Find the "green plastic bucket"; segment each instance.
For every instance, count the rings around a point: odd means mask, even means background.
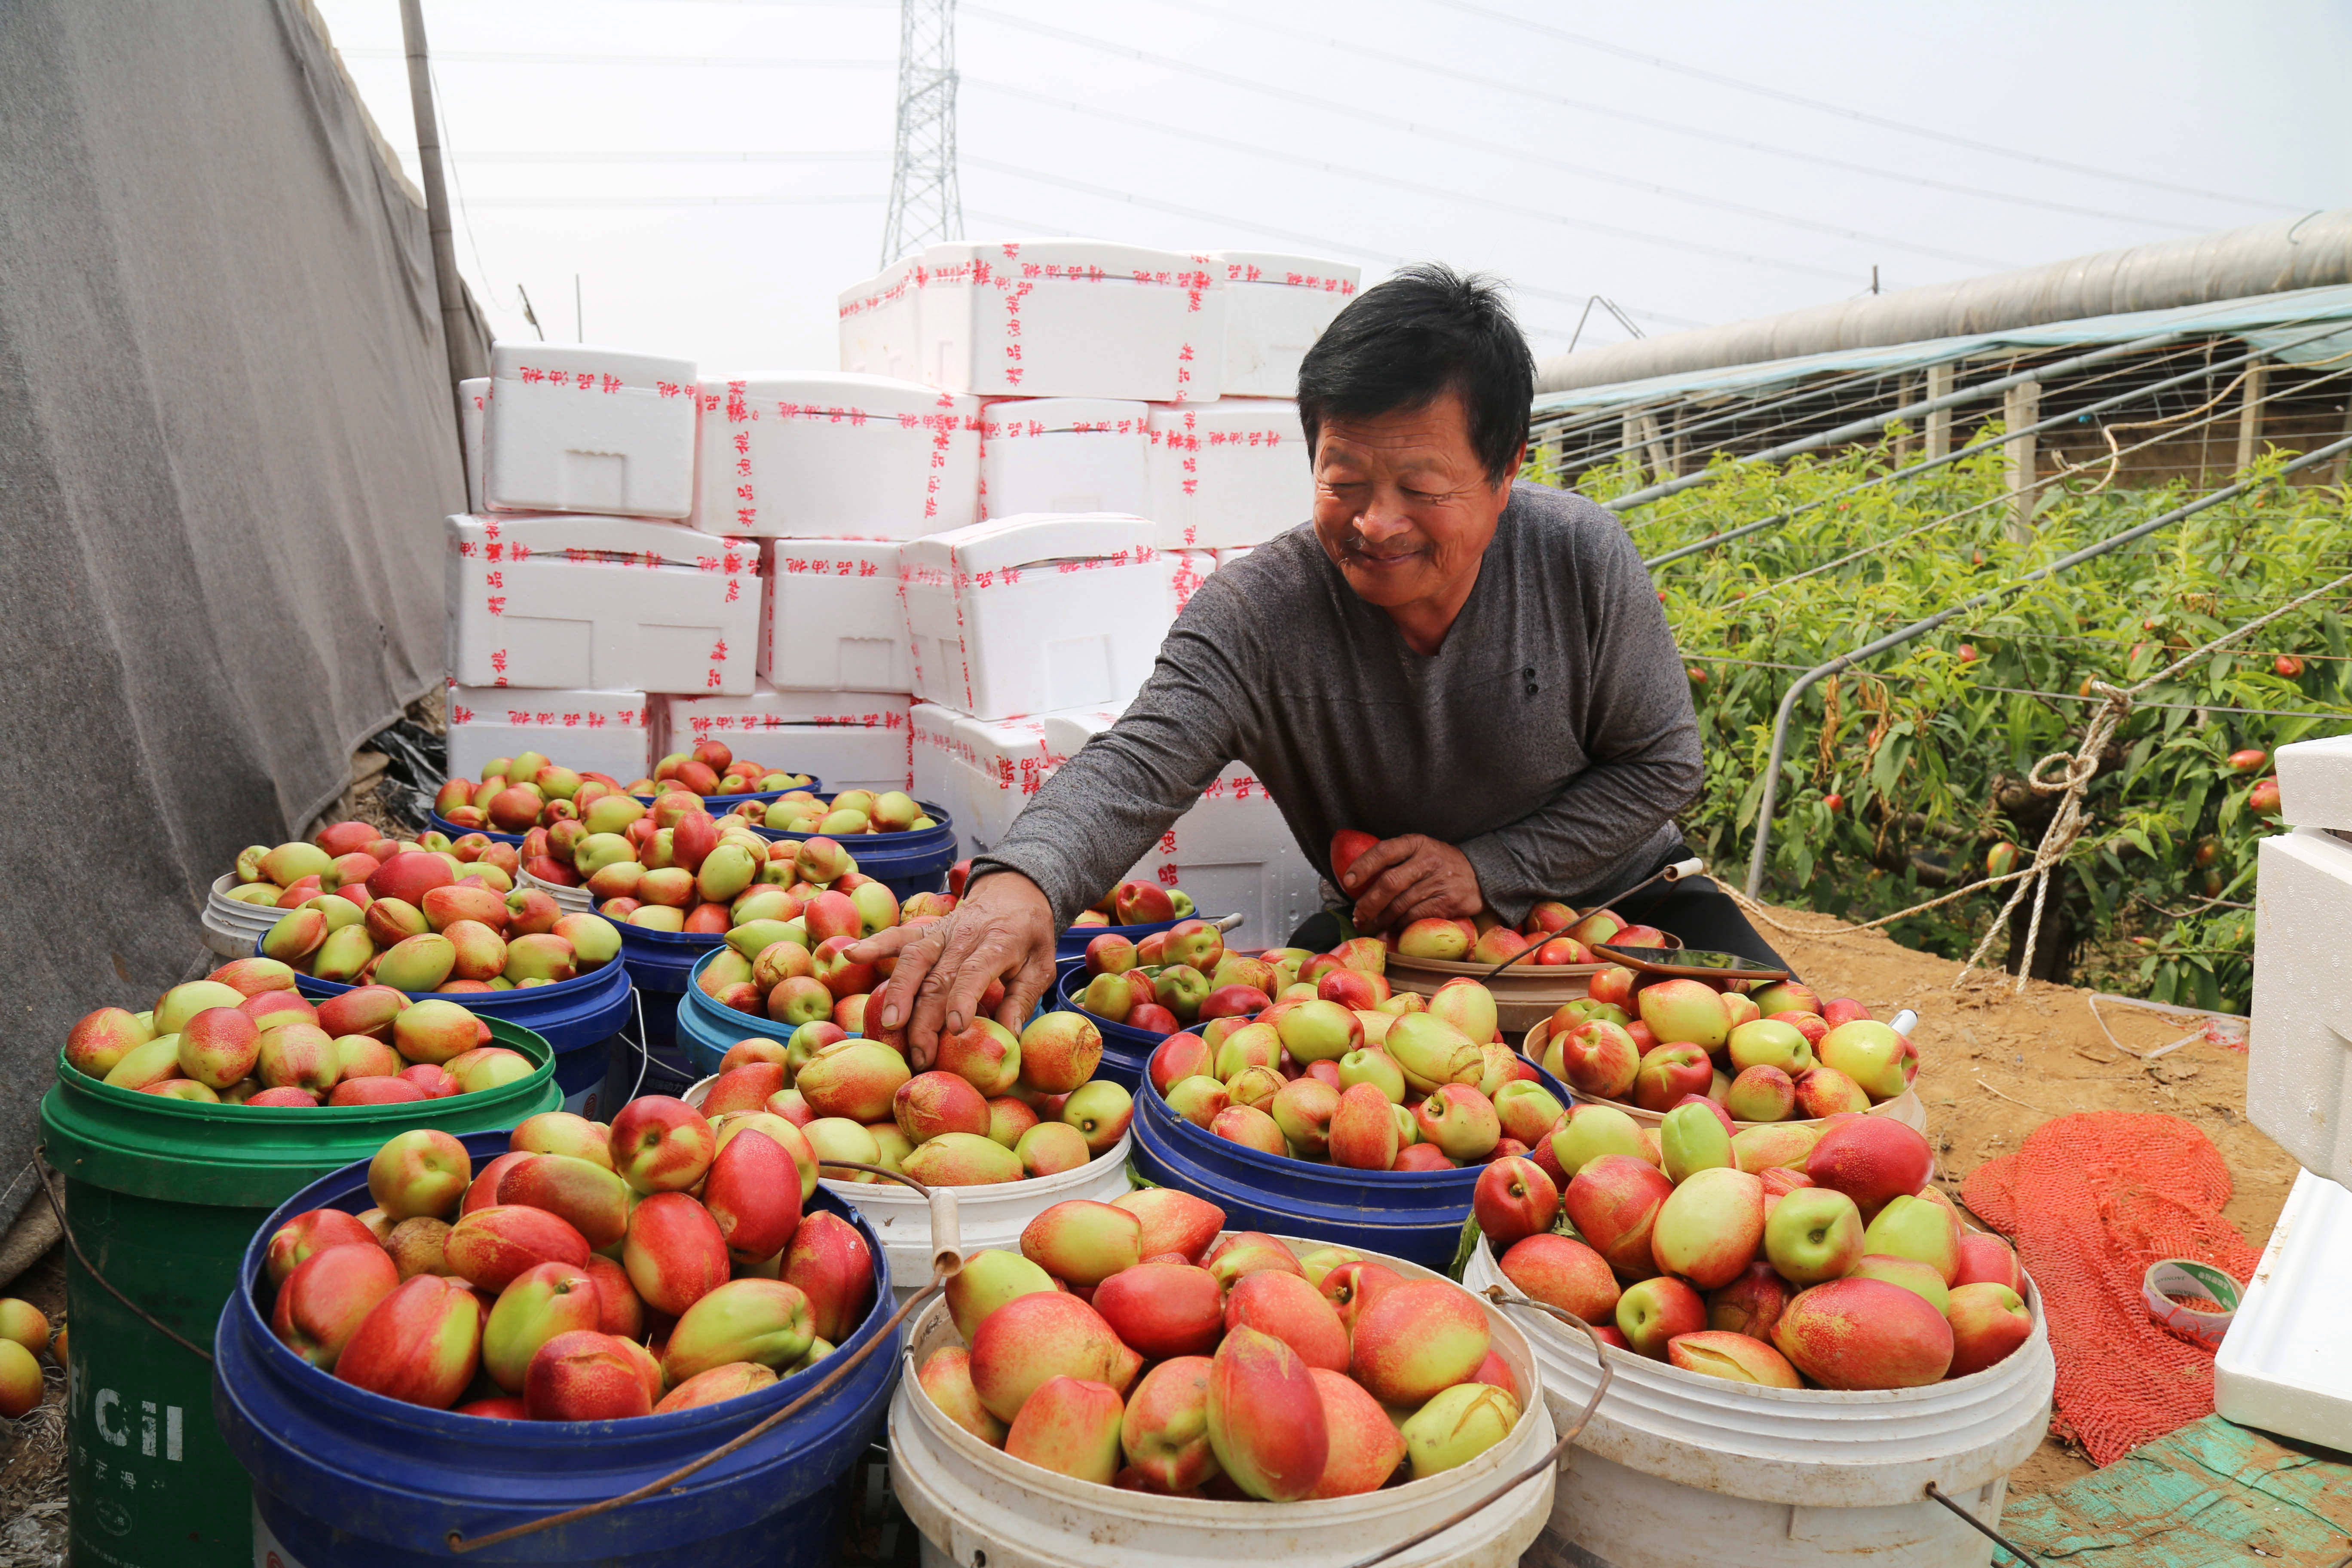
[[[185,1339],[210,1349],[222,1308],[239,1283],[239,1262],[257,1228],[292,1194],[333,1171],[368,1158],[396,1131],[425,1125],[460,1134],[504,1129],[562,1104],[551,1050],[535,1032],[487,1017],[495,1042],[528,1055],[539,1065],[530,1076],[499,1089],[436,1100],[381,1106],[257,1109],[194,1103],[110,1087],[58,1061],[58,1079],[40,1104],[46,1160],[64,1175],[68,1221],[81,1249],[111,1285]],[[71,1359],[68,1417],[70,1561],[107,1568],[249,1568],[253,1559],[250,1484],[214,1426],[211,1365],[141,1319],[99,1284],[68,1248],[67,1299]]]

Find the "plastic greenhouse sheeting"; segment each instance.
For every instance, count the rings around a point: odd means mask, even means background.
[[[198,916],[205,887],[245,843],[278,840],[331,803],[347,783],[352,749],[440,679],[440,519],[466,503],[453,398],[423,207],[391,163],[303,0],[192,0],[129,8],[57,0],[16,0],[0,21],[0,512],[6,612],[0,619],[0,752],[13,788],[0,839],[0,966],[9,1026],[0,1048],[0,1224],[29,1197],[35,1104],[71,1020],[103,1004],[140,1008],[203,962]]]

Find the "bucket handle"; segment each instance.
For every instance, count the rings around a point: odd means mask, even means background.
[[[112,1297],[154,1330],[211,1365],[214,1358],[209,1352],[168,1326],[110,1283],[91,1261],[82,1248],[66,1215],[65,1207],[49,1179],[49,1168],[45,1158],[45,1146],[36,1145],[33,1167],[71,1252],[85,1272]]]
[[[2005,1536],[1976,1518],[1973,1514],[1942,1491],[1932,1480],[1926,1485],[1925,1497],[1949,1510],[1966,1525],[1990,1539],[2027,1568],[2042,1568],[2037,1560],[2019,1548]]]
[[[1357,1560],[1349,1568],[1370,1568],[1435,1537],[1470,1519],[1522,1485],[1553,1468],[1588,1425],[1610,1386],[1613,1376],[1603,1342],[1591,1326],[1574,1313],[1491,1286],[1482,1294],[1496,1305],[1531,1308],[1548,1313],[1585,1332],[1592,1342],[1601,1373],[1596,1387],[1580,1413],[1539,1459],[1518,1471],[1472,1502],[1417,1533],[1370,1556]]]
[[[856,1170],[908,1186],[930,1200],[933,1220],[946,1228],[935,1232],[934,1270],[930,1281],[899,1306],[879,1331],[856,1352],[825,1359],[840,1363],[806,1393],[726,1443],[667,1474],[625,1493],[470,1539],[454,1528],[445,1537],[453,1553],[462,1555],[627,1506],[671,1489],[688,1478],[744,1447],[825,1394],[891,1338],[915,1310],[928,1303],[961,1268],[956,1198],[950,1190],[932,1188],[914,1178],[876,1164],[825,1159],[820,1167]],[[950,1238],[945,1247],[936,1245],[940,1234]]]

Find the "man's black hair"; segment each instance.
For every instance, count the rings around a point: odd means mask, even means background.
[[[1440,263],[1413,265],[1360,294],[1342,309],[1303,358],[1296,397],[1311,461],[1321,424],[1328,418],[1360,418],[1424,406],[1450,390],[1459,393],[1467,413],[1471,440],[1490,483],[1506,481],[1528,436],[1535,369],[1531,352],[1496,281],[1481,274],[1461,274]]]

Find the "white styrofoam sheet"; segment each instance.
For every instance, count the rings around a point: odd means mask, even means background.
[[[1229,250],[1208,253],[1226,283],[1226,326],[1221,385],[1224,395],[1293,397],[1302,358],[1333,317],[1356,294],[1361,268],[1332,259],[1276,253]]]
[[[757,664],[761,602],[758,556],[752,545],[695,532],[676,524],[611,516],[460,516],[447,519],[445,560],[448,674],[463,686],[666,691],[750,695]]]
[[[730,536],[836,537],[900,540],[965,525],[976,520],[981,441],[980,400],[886,377],[846,374],[800,374],[704,379],[700,384],[694,525]]]
[[[1146,403],[1109,399],[1044,398],[995,400],[984,405],[980,416],[980,516],[985,518],[1030,513],[1111,513],[1150,515],[1147,436],[1152,410]]]
[[[452,683],[446,689],[448,776],[477,779],[485,763],[537,750],[555,763],[579,771],[605,773],[626,785],[649,773],[653,760],[648,699],[643,691],[467,687]]]
[[[2232,1423],[2335,1448],[2352,1447],[2352,1339],[2343,1329],[2344,1302],[2352,1296],[2352,1194],[2342,1186],[2307,1170],[2298,1174],[2214,1362],[2215,1413]]]
[[[767,542],[762,547],[764,589],[760,656],[760,674],[781,689],[912,691],[914,670],[900,590],[900,547],[887,541],[798,539]]]
[[[684,519],[693,509],[697,371],[693,362],[592,345],[509,342],[492,345],[492,394],[486,411],[484,501],[489,508]]]
[[[810,727],[885,731],[906,735],[911,698],[902,692],[781,690],[761,679],[748,697],[656,695],[652,700],[652,726],[656,757],[689,748],[699,739],[715,738],[725,742],[739,753],[777,768],[819,774],[832,789],[831,776],[778,749],[786,740],[798,741]]]
[[[2352,1182],[2352,954],[2340,934],[2352,929],[2352,845],[2322,830],[2305,828],[2265,838],[2259,844],[2253,985],[2246,1096],[2248,1119],[2306,1169],[2340,1183]]]
[[[2352,734],[2295,742],[2278,748],[2274,759],[2281,796],[2281,818],[2295,827],[2352,829]]]
[[[1156,405],[1150,411],[1148,438],[1149,502],[1144,511],[1158,526],[1157,541],[1163,548],[1252,548],[1309,519],[1313,506],[1313,480],[1296,404],[1284,399],[1232,397],[1213,402]]]
[[[1224,279],[1204,257],[1084,239],[1050,238],[993,242],[953,241],[928,247],[918,268],[919,378],[936,387],[981,395],[1176,401],[1213,395],[1223,384]]]
[[[999,719],[1095,704],[1125,705],[1150,670],[1170,620],[1167,576],[1150,541],[1151,525],[1138,516],[1031,514],[995,520],[907,543],[901,550],[900,582],[915,668],[914,694],[978,718]]]

